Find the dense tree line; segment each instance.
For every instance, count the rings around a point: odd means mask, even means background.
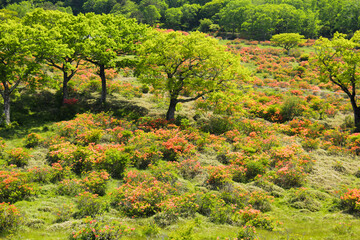
[[[186,33],[173,31],[165,32],[150,28],[142,24],[138,24],[136,20],[110,14],[97,15],[92,13],[74,15],[64,12],[37,8],[20,19],[15,17],[8,12],[3,12],[3,18],[0,22],[0,92],[3,104],[4,121],[6,126],[11,123],[10,114],[11,98],[14,93],[18,92],[18,87],[29,85],[46,85],[47,80],[52,80],[48,73],[55,69],[61,73],[62,81],[56,83],[62,87],[62,103],[66,103],[69,98],[69,83],[77,73],[81,65],[91,66],[96,69],[101,81],[101,104],[106,104],[107,86],[106,69],[133,66],[137,67],[136,73],[143,82],[150,85],[154,88],[169,94],[169,107],[167,119],[174,119],[176,104],[195,100],[205,95],[221,89],[228,89],[231,81],[243,74],[243,68],[239,65],[240,61],[227,51],[225,46],[220,45],[216,39],[199,32]]]
[[[47,74],[47,69],[54,68],[62,73],[63,79],[61,83],[63,102],[69,98],[68,84],[77,72],[80,65],[87,62],[95,67],[102,82],[101,104],[106,103],[106,80],[105,69],[128,65],[127,55],[133,55],[140,39],[144,37],[147,29],[145,25],[140,25],[133,19],[111,15],[96,15],[91,13],[75,15],[59,11],[47,11],[39,8],[27,14],[21,19],[15,17],[6,11],[2,12],[0,24],[0,92],[4,106],[3,111],[5,124],[10,124],[10,108],[11,96],[22,86],[45,83],[49,78]]]
[[[25,13],[39,7],[50,10],[57,10],[75,14],[93,12],[97,14],[109,13],[137,19],[139,22],[177,30],[200,30],[204,32],[228,32],[240,34],[244,37],[251,39],[266,40],[270,39],[274,34],[296,32],[301,34],[308,38],[315,38],[320,36],[331,37],[336,31],[347,34],[352,34],[360,28],[360,2],[356,0],[210,0],[184,0],[180,1],[166,0],[72,0],[57,1],[53,0],[48,1],[38,0],[30,1],[4,0],[0,2],[0,7],[17,12],[19,17],[23,17]]]

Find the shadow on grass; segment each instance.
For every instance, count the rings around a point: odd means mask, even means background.
[[[103,111],[112,113],[114,117],[123,118],[130,120],[136,120],[148,114],[149,110],[139,106],[130,101],[120,100],[113,96],[108,96],[106,104],[102,104],[97,100],[99,99],[92,96],[76,96],[77,102],[73,104],[61,105],[61,96],[60,94],[48,91],[39,91],[35,92],[27,92],[17,96],[12,102],[11,107],[11,119],[13,123],[13,127],[9,128],[0,128],[0,137],[6,139],[16,136],[21,138],[32,132],[40,132],[49,130],[46,124],[61,121],[73,119],[78,114],[87,112],[94,113],[98,113]]]

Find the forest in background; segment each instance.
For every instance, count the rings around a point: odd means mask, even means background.
[[[0,7],[17,12],[18,16],[22,17],[28,12],[38,7],[50,10],[58,10],[75,14],[93,12],[97,14],[110,13],[136,19],[138,22],[169,29],[189,31],[195,30],[228,36],[224,33],[231,33],[230,37],[239,36],[249,39],[260,40],[269,40],[274,34],[295,32],[303,35],[307,38],[316,38],[320,36],[331,37],[336,31],[347,34],[353,34],[360,26],[360,3],[356,0],[214,0],[210,1],[204,0],[184,0],[180,1],[164,0],[81,0],[49,1],[35,0],[31,1],[1,0]]]

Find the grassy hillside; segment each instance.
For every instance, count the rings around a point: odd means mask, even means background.
[[[59,89],[47,89],[21,92],[14,101],[13,118],[18,124],[0,131],[0,179],[0,202],[10,202],[0,206],[0,210],[8,213],[7,217],[0,217],[0,239],[117,239],[186,239],[357,239],[360,234],[359,206],[360,186],[359,135],[352,132],[351,106],[343,93],[329,84],[319,82],[317,68],[310,62],[313,50],[311,40],[288,56],[282,49],[271,47],[268,42],[252,42],[237,40],[224,42],[233,52],[239,55],[244,63],[251,71],[251,78],[237,81],[238,90],[178,106],[176,122],[163,121],[167,106],[167,98],[133,79],[130,68],[120,73],[110,72],[112,80],[108,81],[109,101],[104,110],[98,103],[100,92],[100,82],[93,70],[81,70],[71,85],[73,99],[60,108]],[[60,73],[53,71],[53,78],[60,78]]]

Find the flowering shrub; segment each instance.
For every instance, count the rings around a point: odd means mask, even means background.
[[[281,168],[280,168],[275,172],[274,177],[274,182],[278,185],[284,188],[298,187],[302,186],[306,179],[306,174],[301,166],[297,166],[290,163],[291,164],[287,164]]]
[[[76,146],[68,142],[64,142],[66,143],[61,143],[52,145],[49,147],[49,151],[47,155],[47,159],[51,164],[54,163],[59,163],[63,166],[71,166],[74,162],[74,154],[77,150]]]
[[[5,202],[1,202],[0,205],[0,233],[7,231],[9,232],[10,231],[17,227],[20,224],[21,220],[21,216],[19,211],[15,206]]]
[[[225,166],[211,166],[207,167],[208,174],[209,175],[208,177],[207,184],[208,184],[213,188],[220,188],[224,186],[232,181],[232,173],[229,167]]]
[[[71,233],[69,237],[70,240],[86,240],[90,239],[99,240],[115,240],[120,239],[124,236],[130,235],[135,229],[127,227],[127,226],[120,222],[115,222],[117,221],[112,222],[108,225],[104,222],[103,222],[87,217],[80,226],[78,230]]]
[[[7,160],[8,164],[14,164],[19,167],[22,167],[28,164],[28,162],[31,156],[30,155],[27,151],[22,148],[15,148],[8,151],[8,156]]]
[[[348,189],[348,191],[341,196],[341,203],[344,207],[350,211],[355,212],[359,212],[360,210],[360,189]]]
[[[16,170],[9,171],[3,170],[0,173],[0,202],[8,202],[13,203],[17,201],[23,200],[25,198],[35,194],[35,185],[29,181],[29,177],[28,173],[24,173]]]
[[[274,198],[273,196],[269,196],[266,192],[260,191],[255,191],[250,194],[248,203],[255,209],[259,210],[263,212],[270,211],[271,209],[271,201],[272,203]]]
[[[151,119],[146,117],[139,119],[138,128],[147,131],[159,129],[162,129],[167,128],[168,125],[170,125],[170,127],[173,127],[173,121],[169,121],[162,118],[155,119]]]
[[[159,204],[159,206],[161,210],[161,212],[165,212],[173,214],[177,216],[184,217],[193,217],[198,210],[199,206],[197,202],[197,197],[198,197],[195,193],[189,194],[191,193],[187,193],[180,196],[176,196],[168,199]]]
[[[150,175],[144,179],[145,176],[137,173],[136,171],[130,171],[125,178],[126,183],[121,186],[113,192],[111,194],[111,201],[112,205],[122,211],[128,216],[134,217],[149,216],[154,214],[161,209],[158,204],[165,200],[172,194],[176,194],[176,189],[169,184],[159,181],[154,177]]]
[[[105,195],[106,185],[110,178],[109,174],[105,171],[104,170],[102,171],[93,171],[87,174],[87,176],[83,178],[82,183],[82,184],[86,190],[92,193],[97,194],[101,196]]]
[[[68,106],[75,105],[78,101],[78,99],[74,98],[69,98],[71,99],[64,99],[63,104],[66,105],[70,105]]]
[[[185,178],[193,178],[197,175],[201,173],[203,168],[198,160],[193,159],[189,158],[191,159],[185,159],[180,162],[179,163],[180,174]]]
[[[77,214],[79,217],[91,216],[93,217],[106,211],[108,207],[106,201],[103,200],[105,199],[100,199],[97,194],[93,194],[89,192],[84,192],[79,194],[76,198],[77,206],[78,210],[79,210]]]
[[[27,135],[25,139],[25,146],[28,148],[33,148],[40,145],[43,141],[43,139],[40,134],[35,133],[31,133]]]
[[[257,210],[250,207],[245,207],[245,208],[239,211],[239,213],[243,223],[247,225],[249,225],[257,227],[261,227],[265,229],[272,230],[275,226],[275,225],[272,219],[269,217],[261,213],[260,210]]]
[[[182,136],[176,135],[161,144],[164,146],[163,155],[164,159],[170,161],[174,161],[178,160],[179,157],[182,156],[188,155],[192,153],[192,151],[195,147],[194,145],[190,143],[189,143],[187,139],[186,141],[185,136]]]
[[[32,182],[47,183],[48,183],[52,180],[53,176],[52,169],[50,166],[44,165],[46,166],[38,167],[36,166],[28,169],[27,171],[29,172],[29,177]]]
[[[256,231],[255,227],[250,225],[243,225],[244,226],[240,227],[240,230],[237,236],[238,239],[247,240],[253,240],[255,239]]]
[[[51,166],[51,177],[50,181],[53,182],[61,181],[63,179],[67,178],[71,175],[71,171],[70,167],[66,166],[64,167],[59,163],[53,163]]]

